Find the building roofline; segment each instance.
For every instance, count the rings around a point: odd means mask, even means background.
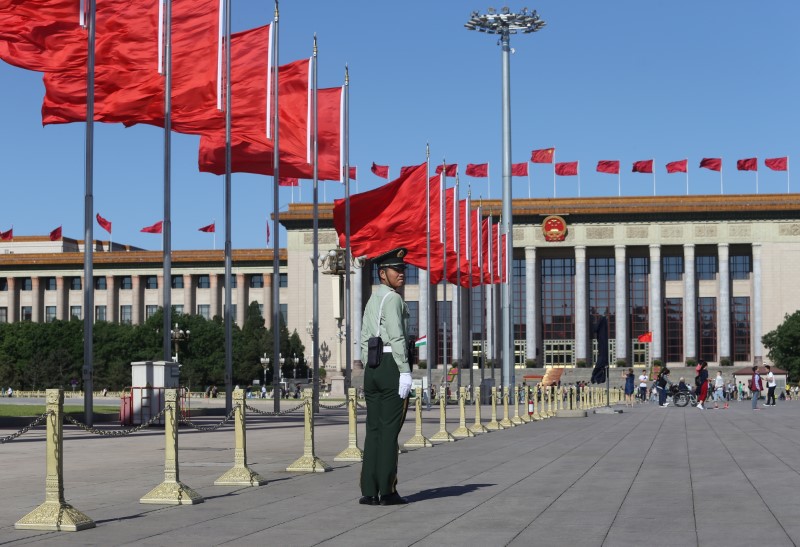
[[[27,266],[60,265],[65,266],[82,265],[84,261],[84,252],[58,252],[56,253],[11,253],[1,255],[4,267],[13,266]],[[138,250],[136,251],[100,251],[93,253],[93,264],[98,265],[133,264],[150,265],[163,263],[163,251],[150,251]],[[174,250],[172,254],[172,263],[178,265],[196,263],[215,263],[224,261],[224,250]],[[233,263],[250,262],[271,262],[273,258],[273,249],[233,249],[232,254]],[[279,260],[286,261],[287,257],[286,249],[282,247],[279,251]]]

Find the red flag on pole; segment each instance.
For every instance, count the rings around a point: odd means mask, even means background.
[[[680,160],[671,162],[666,164],[667,173],[677,173],[681,172],[685,173],[688,172],[688,159],[683,159],[685,160]]]
[[[758,171],[757,162],[757,158],[747,158],[738,160],[737,161],[737,170],[744,171]]]
[[[647,332],[643,334],[638,336],[637,339],[638,342],[646,342],[651,343],[652,341],[652,332]]]
[[[9,241],[13,240],[13,227],[7,231],[3,232],[0,232],[0,241]]]
[[[349,180],[356,180],[356,176],[357,172],[356,166],[350,166],[349,169],[349,177],[348,175]]]
[[[520,163],[516,163],[512,164],[511,173],[512,176],[528,176],[528,162],[522,162]]]
[[[529,160],[533,163],[553,163],[555,148],[548,148],[546,149],[532,150],[531,160]]]
[[[400,168],[400,172],[399,177],[402,177],[406,175],[416,168],[418,166],[403,166]]]
[[[467,164],[465,174],[468,176],[478,178],[483,178],[488,177],[488,163],[478,164],[471,164]]]
[[[199,231],[207,233],[214,233],[215,231],[215,223],[212,223],[208,225],[200,228],[197,230]]]
[[[778,158],[769,158],[764,160],[765,166],[775,171],[788,171],[788,157],[780,157]]]
[[[56,241],[62,239],[62,226],[59,226],[50,232],[50,240],[52,241]]]
[[[705,168],[711,170],[717,171],[721,171],[722,167],[722,162],[721,158],[703,158],[700,163],[699,168]]]
[[[456,164],[445,164],[445,175],[448,177],[455,177],[457,173],[458,165]],[[436,174],[442,174],[443,167],[441,164],[436,167]]]
[[[388,179],[389,175],[389,166],[379,165],[373,162],[371,168],[372,173],[381,178]]]
[[[555,164],[555,174],[561,176],[576,176],[578,173],[578,161],[572,162],[564,162]]]
[[[653,160],[643,160],[634,162],[632,168],[632,172],[645,173],[653,173]]]
[[[140,230],[140,232],[147,233],[161,234],[163,226],[163,221],[159,221],[154,224],[150,226],[145,227]]]
[[[111,234],[112,230],[112,223],[104,218],[98,213],[96,215],[96,219],[99,225],[110,234]]]
[[[620,174],[620,161],[616,160],[599,160],[597,166],[596,171],[601,173],[614,174]]]
[[[299,178],[293,177],[280,177],[278,182],[279,186],[294,187],[299,186]]]

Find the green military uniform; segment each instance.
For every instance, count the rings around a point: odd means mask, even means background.
[[[366,306],[363,316],[361,339],[362,356],[368,355],[368,340],[379,334],[384,345],[380,365],[374,368],[365,367],[364,388],[367,405],[366,433],[361,476],[361,490],[363,496],[374,498],[396,495],[398,447],[398,436],[405,419],[408,399],[401,399],[398,393],[400,373],[410,373],[407,328],[409,313],[408,308],[400,295],[391,288],[383,284],[374,290]],[[402,258],[406,249],[396,249],[373,260],[379,266],[405,267]]]

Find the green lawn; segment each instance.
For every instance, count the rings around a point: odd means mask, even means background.
[[[32,417],[42,415],[45,411],[45,405],[28,405],[0,404],[0,417]],[[120,407],[108,406],[93,406],[94,413],[99,414],[118,414]],[[64,412],[71,414],[83,414],[84,407],[79,405],[64,405]]]

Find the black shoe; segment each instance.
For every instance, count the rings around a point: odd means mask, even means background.
[[[378,496],[362,496],[359,500],[358,504],[366,505],[370,505],[375,506],[379,505],[379,500]]]
[[[391,505],[399,505],[408,504],[408,500],[402,497],[396,492],[383,496],[381,496],[380,505],[384,506]]]

